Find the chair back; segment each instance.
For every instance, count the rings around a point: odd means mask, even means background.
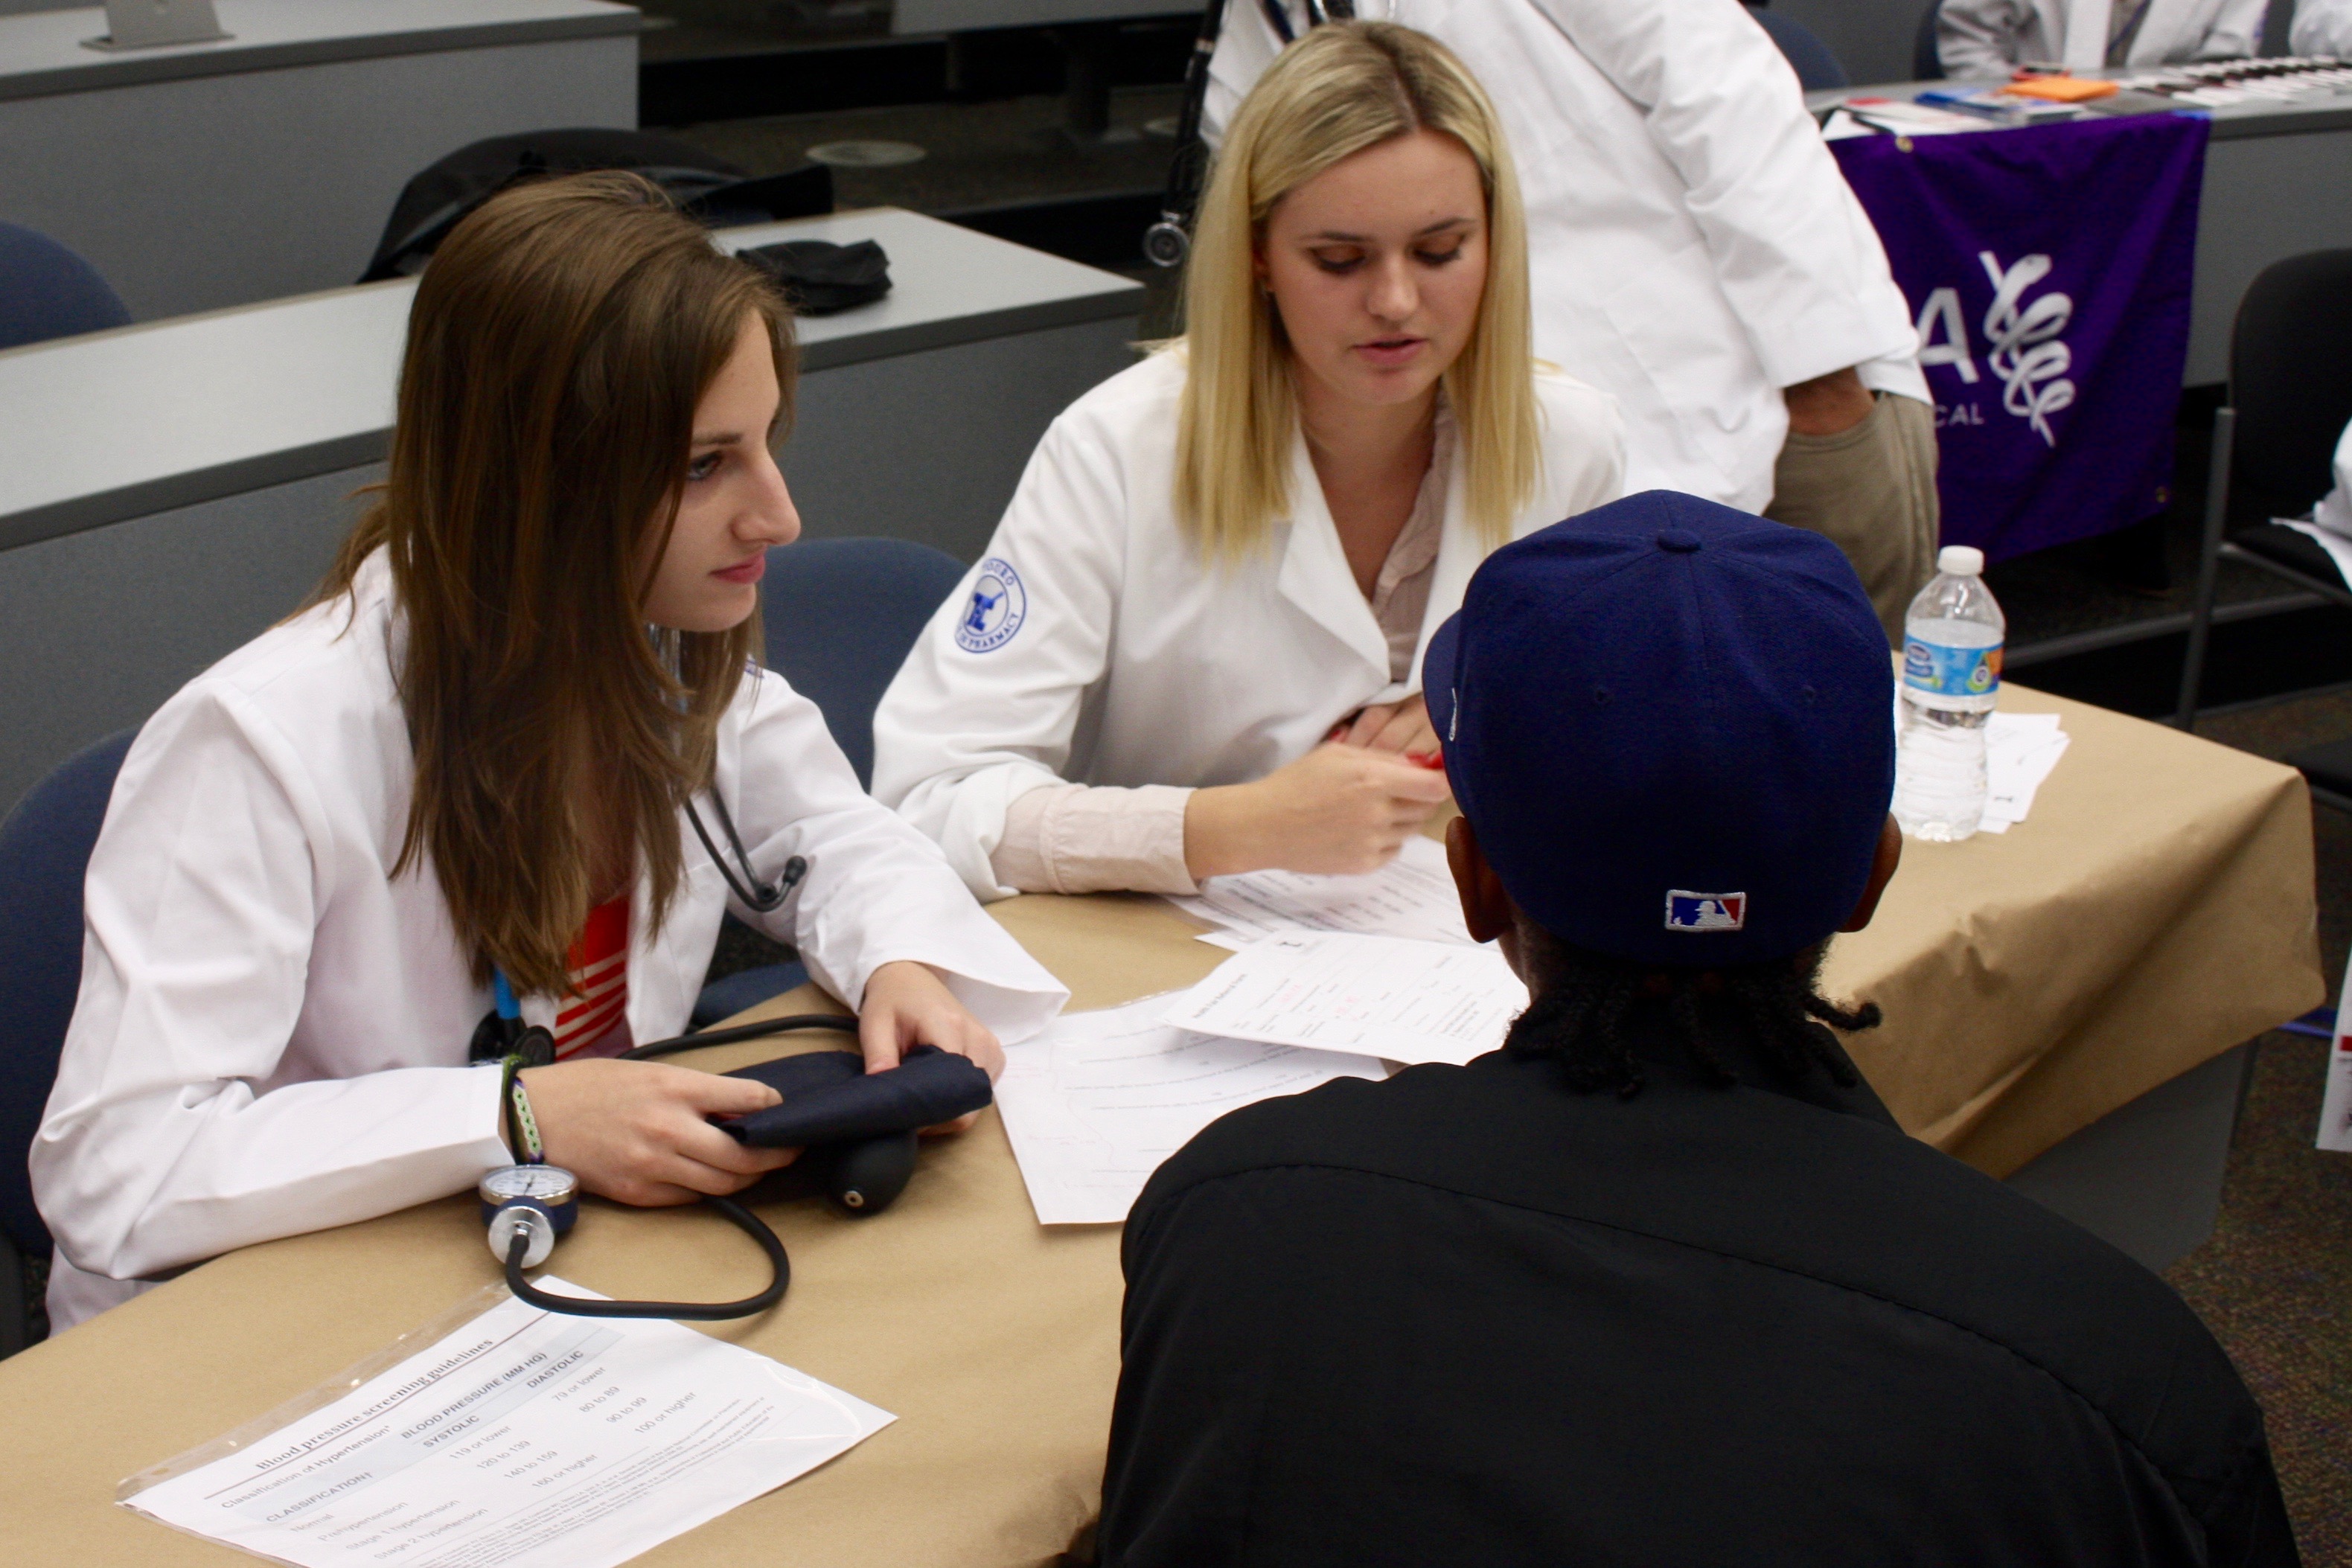
[[[27,1159],[54,1079],[79,990],[83,953],[83,878],[122,760],[137,730],[129,728],[102,739],[66,761],[32,789],[0,825],[0,1231],[26,1256],[47,1257],[51,1239],[33,1203]]]
[[[1759,24],[1790,63],[1805,92],[1848,87],[1849,78],[1833,53],[1821,38],[1801,24],[1774,13],[1765,5],[1748,4],[1749,15]]]
[[[2232,517],[2240,522],[2301,516],[2332,488],[2332,455],[2352,415],[2352,249],[2334,249],[2290,256],[2265,268],[2247,289],[2232,328],[2230,396],[2237,413],[2231,464]]]
[[[0,350],[129,325],[131,317],[121,299],[92,266],[64,246],[37,232],[0,222]]]
[[[1947,78],[1941,60],[1937,28],[1941,0],[1932,0],[1922,16],[1915,34],[1911,77],[1916,80],[1938,80]]]
[[[806,541],[770,551],[764,581],[763,610],[768,665],[818,706],[835,739],[855,768],[861,785],[870,787],[874,754],[872,721],[879,701],[927,622],[961,580],[966,567],[939,549],[906,540],[875,538]]]

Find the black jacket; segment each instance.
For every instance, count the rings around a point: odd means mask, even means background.
[[[1659,1016],[1637,1023],[1650,1082],[1635,1098],[1570,1092],[1553,1062],[1489,1055],[1466,1068],[1413,1067],[1384,1083],[1349,1080],[1224,1117],[1162,1166],[1136,1206],[1125,1234],[1124,1367],[1114,1417],[1099,1542],[1106,1568],[1415,1564],[2291,1564],[2298,1562],[2255,1404],[2212,1337],[2166,1284],[2119,1253],[1998,1183],[1902,1134],[1871,1091],[1788,1085],[1734,1039],[1722,1043],[1743,1083],[1722,1088],[1702,1080]]]

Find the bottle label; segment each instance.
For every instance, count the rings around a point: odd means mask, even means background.
[[[1929,643],[1912,637],[1906,643],[1904,681],[1910,688],[1929,694],[1970,697],[1985,696],[1996,691],[2000,683],[2003,649],[1998,644],[1985,648],[1958,648]]]

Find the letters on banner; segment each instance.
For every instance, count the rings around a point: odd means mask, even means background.
[[[2200,117],[2166,114],[2077,121],[1945,136],[1850,136],[1829,144],[1885,246],[1894,274],[1914,312],[1939,432],[1942,542],[1976,545],[1996,560],[2130,525],[2158,514],[2169,500],[2177,400],[2186,357],[2197,218],[2209,122]]]

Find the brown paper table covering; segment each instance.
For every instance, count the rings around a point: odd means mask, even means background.
[[[1832,988],[1879,1000],[1889,1022],[1853,1042],[1856,1055],[1906,1127],[1999,1175],[2143,1092],[2318,1001],[2308,797],[2293,771],[2129,718],[2011,687],[2011,709],[2058,712],[2074,742],[2023,825],[1952,847],[1912,842],[1874,925],[1833,949]],[[929,1145],[919,1176],[896,1208],[868,1222],[839,1219],[806,1196],[762,1205],[793,1255],[794,1284],[781,1308],[759,1321],[709,1328],[892,1410],[901,1419],[842,1458],[636,1560],[645,1564],[924,1568],[1047,1563],[1090,1531],[1117,1361],[1118,1228],[1037,1227],[994,1112],[967,1135]],[[135,1517],[111,1501],[119,1479],[252,1419],[440,1312],[497,1275],[469,1197],[228,1255],[0,1365],[0,1558],[28,1563],[172,1565],[254,1561]],[[1192,983],[1224,958],[1169,908],[1149,898],[1035,898],[992,910],[1090,1009]],[[725,1298],[756,1290],[764,1265],[740,1233],[702,1211],[635,1212],[593,1202],[552,1266],[566,1277],[616,1296]],[[765,1040],[677,1059],[721,1070],[776,1052]],[[804,1010],[806,992],[759,1010]],[[786,1050],[839,1044],[803,1035]]]

